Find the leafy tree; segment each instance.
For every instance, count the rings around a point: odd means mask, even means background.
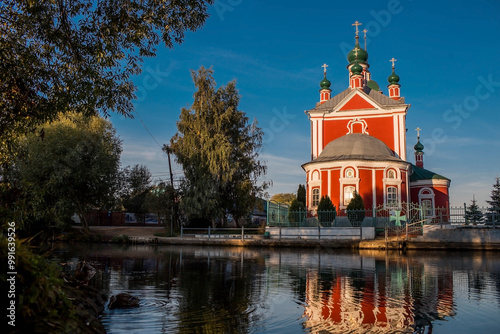
[[[471,202],[472,204],[468,206],[466,211],[465,214],[466,223],[471,223],[475,224],[479,222],[482,222],[484,218],[483,214],[480,210],[478,204],[477,206],[477,201],[473,196],[473,200]]]
[[[5,176],[18,191],[19,195],[12,207],[17,216],[15,221],[35,224],[39,226],[25,226],[26,230],[32,228],[33,232],[45,228],[43,224],[68,222],[73,213],[77,213],[83,226],[88,227],[88,215],[91,211],[110,207],[113,200],[118,172],[121,144],[110,122],[96,116],[88,117],[73,113],[66,115],[61,115],[57,121],[43,126],[43,139],[33,133],[20,140],[19,154],[14,163],[14,168]]]
[[[159,220],[162,219],[169,222],[169,225],[172,224],[172,198],[174,195],[174,190],[172,186],[168,183],[162,181],[156,185],[152,187],[151,191],[149,191],[146,197],[146,205],[148,212],[154,213],[158,215]],[[166,230],[170,231],[170,227]]]
[[[56,119],[59,112],[73,111],[94,116],[97,110],[106,116],[110,111],[131,117],[136,88],[130,77],[140,73],[144,57],[156,56],[156,47],[161,41],[171,49],[175,43],[182,43],[186,30],[194,31],[202,27],[208,16],[207,7],[214,0],[136,0],[102,1],[75,0],[67,1],[39,0],[35,1],[15,0],[4,0],[0,6],[0,120],[0,163],[6,163],[11,159],[13,139],[20,133],[25,133],[46,122]]]
[[[175,155],[177,161],[183,168],[185,178],[181,185],[183,211],[191,218],[206,218],[225,225],[228,213],[232,215],[236,221],[250,212],[255,206],[257,199],[267,187],[266,183],[257,186],[257,179],[265,173],[266,167],[258,159],[258,152],[261,147],[263,134],[256,121],[250,124],[244,112],[238,110],[239,98],[235,81],[230,82],[225,86],[216,89],[216,84],[213,78],[213,70],[202,67],[197,71],[192,71],[193,80],[197,90],[194,95],[194,101],[191,108],[183,108],[177,125],[178,131],[171,141],[170,147]]]
[[[296,197],[293,193],[279,193],[274,195],[273,195],[270,200],[275,202],[277,203],[291,205],[291,204]]]
[[[299,185],[297,192],[297,200],[305,205],[306,203],[306,190],[304,185],[300,184]]]
[[[148,211],[147,204],[147,196],[152,187],[151,181],[152,177],[150,172],[147,166],[138,164],[132,167],[128,166],[122,171],[122,205],[127,212],[141,213],[145,213]]]

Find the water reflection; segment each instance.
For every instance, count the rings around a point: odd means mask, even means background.
[[[500,314],[500,257],[495,253],[478,253],[424,252],[403,254],[369,251],[342,251],[325,249],[307,250],[273,250],[265,249],[131,246],[123,248],[107,245],[88,247],[64,245],[54,256],[57,261],[68,263],[69,271],[81,258],[92,262],[99,269],[92,284],[111,293],[128,292],[141,298],[141,305],[138,309],[124,310],[106,310],[102,320],[109,333],[368,333],[445,333],[491,332],[495,331]]]

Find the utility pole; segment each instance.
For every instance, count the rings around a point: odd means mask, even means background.
[[[168,158],[169,169],[171,185],[172,189],[172,201],[171,218],[171,222],[170,227],[171,237],[173,234],[173,228],[174,222],[177,222],[177,216],[175,198],[175,191],[173,181],[173,176],[171,164],[170,154],[170,150],[169,146],[165,145],[164,145],[162,150],[166,151]]]

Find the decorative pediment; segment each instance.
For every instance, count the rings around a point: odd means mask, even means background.
[[[339,105],[339,111],[355,110],[368,109],[378,109],[379,107],[368,99],[362,96],[358,93],[355,93],[355,94],[350,97],[349,97]]]

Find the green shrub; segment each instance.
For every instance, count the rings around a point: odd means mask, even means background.
[[[289,222],[301,222],[305,221],[306,211],[306,209],[304,203],[295,199],[290,204],[288,216]]]
[[[355,190],[353,197],[348,205],[346,210],[347,212],[348,217],[351,223],[358,224],[362,222],[364,220],[365,216],[365,207],[363,199]]]
[[[333,222],[336,216],[336,209],[328,195],[323,195],[325,196],[322,196],[318,205],[318,210],[317,208],[318,215],[318,219],[320,223],[329,223]]]

